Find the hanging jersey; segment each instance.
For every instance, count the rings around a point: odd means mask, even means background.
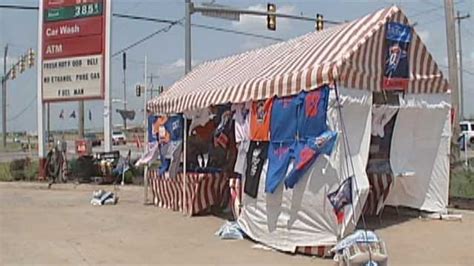
[[[254,141],[268,141],[269,139],[270,116],[272,105],[273,99],[269,99],[255,102],[252,103],[250,123],[250,139]]]
[[[327,120],[327,112],[329,93],[329,88],[326,84],[324,86],[312,91],[308,92],[304,92],[299,95],[303,100],[303,104],[301,110],[298,115],[298,132],[300,139],[304,139],[317,137],[327,129],[326,118]]]
[[[295,96],[289,96],[291,97],[276,98],[273,102],[271,114],[270,125],[270,136],[272,142],[279,141],[290,141],[295,140],[296,136],[297,128],[297,115],[301,101],[301,97]]]
[[[169,116],[164,126],[167,134],[169,135],[169,139],[172,141],[177,141],[182,140],[183,130],[183,128],[182,124],[183,120],[181,116],[178,115],[174,116]]]

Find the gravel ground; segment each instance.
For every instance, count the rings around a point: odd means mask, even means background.
[[[122,188],[118,191],[120,199],[117,206],[93,206],[89,204],[91,193],[97,186],[81,185],[75,188],[68,184],[56,185],[50,190],[46,190],[46,184],[36,183],[0,183],[0,265],[35,264],[75,265],[80,264],[107,264],[111,265],[162,264],[220,265],[225,264],[262,265],[334,265],[331,259],[322,259],[251,248],[255,244],[249,240],[237,241],[223,241],[214,236],[214,232],[225,222],[221,219],[213,216],[187,217],[179,213],[143,205],[143,191],[141,187],[130,186]],[[390,214],[384,215],[382,222],[375,220],[369,220],[369,224],[385,241],[388,249],[390,265],[473,265],[474,257],[474,212],[456,211],[463,214],[463,222],[455,222],[424,220],[403,215],[399,216]],[[102,189],[112,190],[114,188],[102,186]]]

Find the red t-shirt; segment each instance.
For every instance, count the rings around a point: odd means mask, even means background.
[[[269,141],[270,137],[269,135],[270,131],[270,117],[273,99],[271,98],[266,100],[258,101],[252,103],[251,113],[250,120],[250,140],[257,141]]]

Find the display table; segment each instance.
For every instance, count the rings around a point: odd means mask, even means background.
[[[222,204],[229,189],[228,181],[229,177],[227,175],[219,173],[186,173],[186,214],[191,216],[206,210],[210,207]],[[153,201],[155,205],[164,208],[170,209],[174,211],[182,211],[183,203],[183,174],[181,173],[175,178],[162,178],[158,177],[156,170],[152,169],[148,171],[148,178],[153,194]]]

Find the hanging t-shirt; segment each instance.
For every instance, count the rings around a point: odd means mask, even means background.
[[[300,139],[304,139],[317,137],[327,129],[327,123],[326,125],[328,103],[329,93],[329,87],[325,85],[317,89],[309,92],[304,92],[299,95],[303,100],[303,104],[301,110],[298,115],[298,132]]]
[[[183,120],[181,116],[179,115],[175,115],[177,116],[169,116],[165,124],[165,129],[169,135],[170,140],[173,141],[177,141],[182,140],[183,132]]]
[[[273,99],[271,98],[266,100],[258,101],[252,103],[250,122],[250,139],[254,141],[269,141],[270,117]]]
[[[299,108],[300,104],[302,101],[301,97],[295,96],[291,96],[289,97],[277,98],[273,101],[271,114],[270,125],[270,131],[271,141],[274,142],[288,141],[295,140],[297,131],[297,115]]]
[[[251,102],[248,102],[244,104],[245,103],[234,104],[231,109],[233,112],[234,110],[234,114],[233,118],[235,122],[235,138],[237,143],[238,143],[249,140],[250,122],[250,114]]]

